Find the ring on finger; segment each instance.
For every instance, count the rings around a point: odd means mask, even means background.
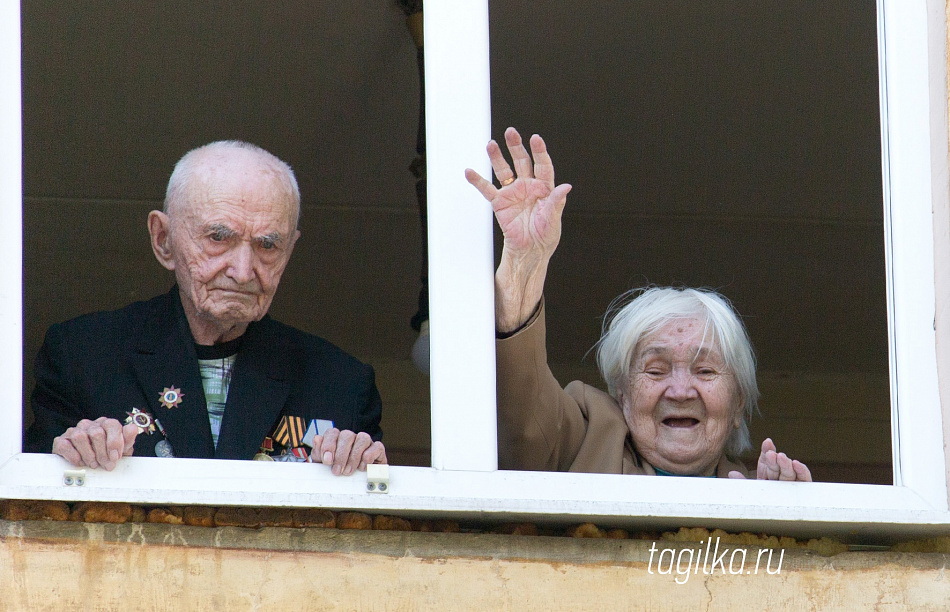
[[[501,186],[507,186],[514,182],[516,177],[512,176],[504,180],[500,181]]]

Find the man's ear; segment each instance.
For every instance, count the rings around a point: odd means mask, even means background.
[[[170,247],[170,218],[164,213],[158,210],[154,210],[149,213],[148,220],[148,227],[152,249],[157,259],[162,266],[169,270],[175,270],[175,263],[172,251]]]

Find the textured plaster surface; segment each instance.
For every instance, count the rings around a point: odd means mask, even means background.
[[[532,610],[536,609],[685,610],[754,609],[795,610],[875,609],[880,610],[944,610],[950,598],[950,581],[945,570],[950,555],[882,552],[850,552],[826,558],[800,549],[786,551],[780,573],[692,575],[680,585],[675,574],[662,576],[650,562],[651,541],[424,533],[274,528],[205,528],[148,524],[108,524],[0,521],[0,610],[288,609],[303,606],[334,610]],[[698,546],[657,541],[657,547],[678,549]],[[755,558],[758,548],[747,547],[748,558]]]

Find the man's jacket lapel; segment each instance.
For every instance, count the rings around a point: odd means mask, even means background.
[[[293,382],[297,377],[297,369],[301,359],[294,354],[294,348],[285,334],[279,334],[278,325],[266,316],[261,321],[250,325],[246,333],[232,372],[230,385],[215,458],[226,459],[250,459],[259,450],[264,436],[274,428],[286,402]]]
[[[149,314],[136,341],[132,361],[138,383],[148,403],[146,410],[160,420],[176,457],[209,458],[215,456],[202,383],[193,342],[181,304],[177,285],[155,307]],[[164,405],[161,398],[164,389],[174,387],[180,390],[181,402],[171,407]],[[157,431],[152,437],[161,436]]]

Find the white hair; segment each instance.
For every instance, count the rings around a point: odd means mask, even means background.
[[[756,365],[754,352],[746,329],[729,300],[715,291],[704,289],[660,287],[631,290],[616,298],[611,304],[605,317],[602,335],[596,347],[597,363],[610,395],[617,399],[629,382],[630,368],[638,344],[671,320],[686,318],[698,318],[707,324],[703,335],[711,334],[713,341],[722,353],[726,366],[735,377],[742,405],[740,426],[731,434],[726,443],[727,454],[735,457],[751,447],[747,420],[758,411],[759,394],[755,373]]]
[[[187,201],[191,184],[204,170],[201,161],[209,156],[236,150],[248,151],[258,156],[263,164],[269,167],[293,199],[295,214],[295,226],[299,223],[300,213],[300,193],[297,181],[291,167],[285,162],[259,146],[239,140],[224,140],[213,142],[194,149],[185,154],[176,164],[168,183],[162,212],[169,214],[174,207]]]

